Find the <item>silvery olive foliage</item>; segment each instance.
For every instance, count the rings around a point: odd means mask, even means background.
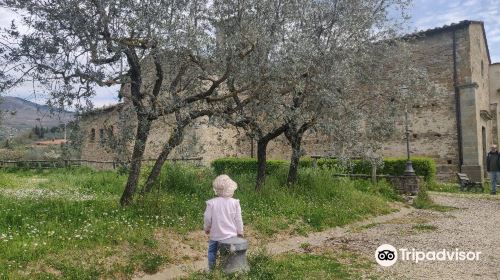
[[[259,160],[259,172],[257,180],[257,190],[263,184],[265,173],[266,144],[281,134],[285,135],[292,148],[291,163],[288,182],[293,184],[296,180],[296,172],[299,158],[302,154],[301,145],[303,136],[313,132],[323,137],[322,142],[331,146],[336,156],[367,156],[376,158],[381,143],[393,134],[395,121],[404,111],[403,106],[411,106],[413,100],[429,96],[435,87],[429,82],[424,70],[415,68],[411,62],[411,45],[402,40],[399,30],[403,29],[407,18],[405,12],[409,1],[325,1],[275,2],[274,17],[284,24],[282,29],[271,29],[269,44],[259,45],[253,55],[258,64],[245,65],[244,76],[236,76],[230,82],[235,84],[253,77],[258,83],[241,98],[234,98],[237,104],[247,101],[244,106],[230,114],[230,123],[245,129],[248,137],[257,141],[257,156]],[[390,18],[388,11],[399,11],[402,16]]]
[[[352,79],[356,83],[346,88],[344,93],[338,100],[342,106],[338,114],[332,119],[319,125],[318,129],[334,137],[333,156],[344,157],[365,157],[371,160],[381,156],[377,153],[384,141],[394,138],[397,128],[396,124],[404,122],[406,110],[411,114],[414,104],[431,101],[441,89],[429,79],[425,70],[415,66],[412,60],[413,47],[410,42],[412,38],[404,38],[375,45],[373,50],[367,53],[366,57],[361,60],[363,71]],[[329,118],[333,115],[324,115]]]
[[[1,126],[3,122],[4,115],[5,111],[4,113],[1,109],[0,111],[0,126]],[[3,102],[2,97],[0,94],[0,104]],[[0,92],[1,94],[1,89]]]
[[[121,199],[122,206],[131,203],[138,184],[141,161],[153,121],[161,119],[172,120],[172,129],[143,190],[149,192],[171,150],[183,142],[185,128],[198,118],[205,116],[216,116],[225,122],[244,129],[247,135],[260,143],[258,186],[264,183],[266,145],[284,132],[293,147],[292,165],[300,154],[300,143],[304,134],[312,130],[328,135],[347,150],[363,146],[376,151],[379,141],[390,134],[390,124],[400,111],[401,104],[409,104],[414,97],[412,89],[422,83],[415,74],[422,74],[418,69],[412,69],[408,63],[393,63],[389,54],[401,57],[408,53],[403,43],[394,40],[404,25],[409,0],[220,0],[212,1],[190,0],[0,0],[0,6],[18,11],[23,20],[0,32],[0,54],[3,65],[0,69],[0,87],[2,91],[27,81],[34,81],[51,96],[51,103],[60,106],[72,106],[80,110],[90,106],[97,87],[120,86],[119,96],[129,101],[134,109],[136,128],[132,133],[134,142],[130,160],[130,174]]]
[[[127,98],[133,104],[137,124],[130,166],[130,174],[121,201],[122,205],[130,204],[137,187],[141,163],[152,122],[164,116],[172,116],[175,120],[174,128],[148,180],[148,184],[155,180],[155,175],[172,149],[182,141],[184,128],[193,120],[201,116],[213,114],[212,103],[233,97],[218,91],[235,72],[241,77],[247,71],[268,67],[255,59],[263,56],[250,56],[259,44],[259,51],[269,51],[268,47],[274,39],[274,30],[281,30],[285,28],[279,17],[275,17],[273,8],[283,4],[278,1],[231,1],[159,0],[140,1],[134,0],[66,0],[62,1],[50,0],[1,0],[0,6],[19,12],[22,20],[1,32],[0,50],[3,68],[0,75],[2,91],[27,81],[36,82],[38,91],[44,91],[51,96],[50,103],[62,106],[73,106],[79,110],[88,107],[97,87],[121,86],[120,97]],[[240,80],[225,87],[231,89],[231,94],[243,93],[260,82],[257,76],[250,76],[246,81]]]
[[[189,120],[205,114],[199,107],[210,96],[215,94],[218,87],[226,80],[235,60],[242,60],[251,49],[251,43],[244,34],[254,22],[256,12],[251,5],[244,7],[245,14],[236,15],[232,6],[239,6],[238,2],[216,1],[209,2],[193,0],[154,0],[145,1],[129,0],[83,0],[48,1],[1,0],[0,6],[19,12],[23,20],[2,31],[0,50],[3,68],[0,75],[2,91],[26,81],[36,81],[38,91],[44,91],[51,96],[51,103],[61,106],[72,106],[80,110],[88,106],[98,87],[120,86],[133,105],[137,121],[130,167],[130,174],[121,201],[122,205],[129,204],[137,187],[141,162],[152,121],[167,115],[175,115],[178,130],[183,128]]]

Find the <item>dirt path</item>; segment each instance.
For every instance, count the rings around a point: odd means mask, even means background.
[[[375,263],[375,274],[384,279],[500,279],[500,199],[487,196],[461,195],[432,193],[431,197],[436,203],[458,208],[447,212],[443,212],[424,210],[415,210],[404,216],[382,223],[374,224],[369,227],[346,235],[341,238],[332,238],[322,245],[329,249],[346,249],[356,251],[374,260],[375,251],[377,247],[383,244],[393,245],[398,251],[398,261],[391,267],[382,267]],[[461,251],[480,251],[479,260],[469,261],[424,261],[417,263],[410,261],[401,261],[400,248],[407,248],[425,252],[442,250],[453,251],[457,248]]]
[[[316,233],[312,233],[307,236],[296,236],[285,240],[264,245],[268,253],[275,255],[294,250],[301,250],[300,245],[304,243],[308,243],[312,246],[319,246],[331,238],[340,238],[349,233],[352,229],[375,223],[382,223],[405,216],[412,212],[412,208],[403,207],[399,204],[393,206],[399,208],[399,211],[387,215],[379,216],[360,221],[341,228],[339,227]],[[200,271],[206,268],[207,264],[207,258],[202,258],[201,260],[183,264],[170,265],[158,273],[153,275],[144,275],[133,278],[136,280],[159,280],[178,279],[187,276],[191,273],[196,271]],[[259,245],[252,247],[252,243],[251,241],[250,253],[260,248]]]
[[[454,207],[452,211],[442,212],[431,210],[422,210],[402,207],[399,212],[372,218],[341,228],[335,228],[321,232],[310,234],[306,237],[300,236],[265,245],[268,252],[274,255],[292,251],[301,251],[300,245],[306,243],[320,250],[347,250],[359,253],[374,261],[373,271],[369,275],[385,279],[491,279],[500,280],[500,197],[457,194],[431,193],[431,197],[437,204]],[[479,261],[423,261],[418,263],[399,260],[391,267],[383,267],[376,264],[374,257],[376,248],[383,244],[390,244],[397,248],[407,248],[425,252],[442,250],[453,251],[457,248],[461,251],[481,251]],[[172,265],[154,275],[146,275],[135,279],[159,280],[176,279],[186,276],[191,272],[201,270],[206,267],[206,258],[188,264]]]

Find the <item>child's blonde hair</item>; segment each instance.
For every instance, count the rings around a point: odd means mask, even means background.
[[[223,174],[216,177],[213,182],[213,189],[215,193],[219,196],[224,197],[232,197],[234,193],[234,192],[237,188],[237,183],[232,180],[228,175]]]

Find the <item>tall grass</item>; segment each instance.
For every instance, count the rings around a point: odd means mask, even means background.
[[[215,176],[211,169],[179,165],[168,165],[163,169],[152,193],[145,197],[137,197],[135,204],[125,208],[119,207],[118,200],[126,180],[126,176],[110,171],[97,171],[87,168],[36,171],[32,170],[0,170],[0,278],[26,279],[47,278],[83,279],[104,277],[111,278],[129,277],[136,270],[152,272],[172,259],[167,252],[157,250],[155,231],[164,229],[182,234],[201,229],[205,201],[215,196],[210,184]],[[286,173],[271,174],[261,193],[254,192],[254,176],[248,174],[235,176],[234,180],[239,184],[234,197],[240,199],[245,225],[253,227],[262,236],[271,236],[286,229],[299,233],[307,232],[345,224],[372,215],[389,213],[388,201],[395,199],[395,195],[386,184],[372,185],[366,182],[332,178],[326,171],[314,171],[306,169],[300,171],[298,184],[292,188],[285,187]],[[127,253],[121,260],[112,264],[106,263],[110,256],[123,254],[124,249]],[[51,273],[48,266],[61,273]]]

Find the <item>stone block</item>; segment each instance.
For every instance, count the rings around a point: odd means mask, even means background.
[[[248,248],[248,241],[244,239],[237,237],[231,238],[219,241],[219,245],[221,258],[221,262],[224,273],[229,274],[239,272],[245,272],[249,270],[249,267],[247,261],[246,252]]]
[[[419,191],[419,187],[423,182],[423,177],[421,176],[390,176],[389,180],[395,189],[399,194],[413,195],[417,195],[418,191]]]

